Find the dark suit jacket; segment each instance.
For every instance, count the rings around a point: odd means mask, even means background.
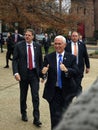
[[[83,75],[84,69],[85,64],[87,68],[90,68],[90,64],[88,55],[86,45],[83,43],[78,41],[78,66],[81,74]],[[71,43],[72,42],[68,43],[65,49],[65,51],[72,53],[71,47]]]
[[[44,47],[49,47],[51,45],[51,41],[49,37],[47,38],[47,42],[45,38],[43,38],[43,43]]]
[[[15,46],[13,58],[13,63],[12,61],[13,65],[12,63],[13,67],[13,73],[16,74],[14,73],[19,73],[21,77],[23,80],[27,78],[27,51],[26,42],[24,41],[22,41],[17,44]],[[36,72],[39,79],[39,76],[41,76],[42,64],[42,55],[41,46],[38,44],[34,42],[33,43],[34,48],[35,60]]]
[[[4,34],[0,33],[0,45],[3,45],[4,44],[4,40],[3,35]]]
[[[77,75],[79,70],[78,71],[78,66],[76,64],[76,60],[75,56],[71,55],[71,54],[66,52],[64,55],[63,62],[64,65],[68,68],[68,72],[66,73],[65,74],[62,70],[62,94],[65,100],[66,100],[71,97],[75,96],[76,92],[76,85],[73,79],[73,77]],[[51,101],[54,95],[55,91],[56,84],[57,80],[57,65],[56,56],[56,52],[54,52],[50,54],[45,57],[44,62],[44,66],[48,66],[46,65],[49,64],[49,68],[48,73],[47,80],[45,84],[45,90],[44,88],[43,98],[44,98],[49,102]]]

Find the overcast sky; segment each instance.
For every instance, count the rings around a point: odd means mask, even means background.
[[[68,11],[70,7],[71,3],[71,0],[63,0],[62,6],[65,7],[66,10]],[[59,2],[59,0],[55,0],[58,2]]]

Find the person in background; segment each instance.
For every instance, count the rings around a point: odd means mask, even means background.
[[[47,33],[45,33],[45,37],[43,39],[43,44],[45,52],[45,55],[47,55],[49,51],[49,48],[51,44],[51,40]]]
[[[82,35],[80,33],[79,35],[79,41],[84,43],[84,40]]]
[[[66,41],[68,44],[71,40],[71,34],[68,34],[67,39],[66,37]]]
[[[14,35],[13,33],[12,37],[14,44],[18,43],[20,41],[24,40],[23,37],[19,36],[21,35],[19,34],[17,29],[16,28]]]
[[[14,48],[14,44],[12,38],[12,34],[9,32],[8,32],[6,41],[5,42],[5,43],[7,46],[6,59],[6,66],[5,64],[4,68],[9,68],[9,60],[13,60],[12,59]]]
[[[27,106],[26,102],[27,98],[27,94],[29,85],[30,85],[31,91],[32,100],[33,108],[33,115],[34,119],[33,120],[33,124],[38,127],[39,127],[43,124],[40,121],[39,101],[39,77],[43,74],[41,73],[42,67],[42,62],[43,64],[42,55],[41,46],[33,41],[34,35],[34,31],[31,29],[27,29],[25,32],[25,41],[22,41],[16,44],[15,47],[13,56],[13,60],[12,64],[13,68],[13,73],[15,77],[16,80],[19,81],[20,89],[20,109],[22,121],[28,122],[27,111]]]
[[[57,126],[60,121],[62,117],[63,112],[66,111],[66,110],[74,97],[76,94],[77,85],[76,85],[74,80],[73,78],[77,76],[79,71],[76,62],[76,57],[65,51],[66,45],[66,39],[61,35],[57,36],[56,36],[54,40],[54,47],[55,51],[45,56],[44,61],[42,72],[43,74],[47,76],[47,80],[46,81],[44,90],[43,97],[44,98],[48,101],[49,105],[50,112],[51,124],[51,130],[52,130]],[[43,80],[42,81],[43,83]]]
[[[76,79],[76,81],[79,87],[77,94],[77,95],[81,94],[82,90],[82,84],[81,86],[82,79],[84,75],[84,70],[85,68],[85,72],[88,73],[89,73],[90,69],[90,63],[87,51],[86,45],[82,42],[79,41],[79,35],[77,31],[73,31],[71,35],[71,40],[69,44],[68,43],[65,49],[65,51],[69,52],[74,55],[76,56],[76,62],[79,68],[80,72],[80,73]]]
[[[3,53],[3,47],[4,41],[2,33],[0,33],[0,43],[1,53]]]

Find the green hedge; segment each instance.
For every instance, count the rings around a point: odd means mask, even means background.
[[[54,50],[54,46],[52,44],[49,48],[49,53],[53,52]],[[44,47],[42,45],[42,53],[45,54]]]

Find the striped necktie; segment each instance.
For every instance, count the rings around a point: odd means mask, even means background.
[[[77,47],[75,42],[74,45],[74,55],[77,56]]]

